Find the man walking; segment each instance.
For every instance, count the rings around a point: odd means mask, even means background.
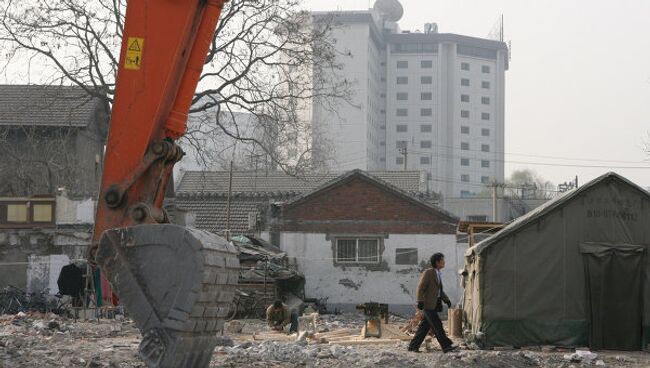
[[[422,274],[416,290],[417,306],[422,312],[424,317],[408,347],[408,351],[419,352],[419,348],[431,328],[434,332],[436,338],[445,354],[458,348],[452,345],[452,341],[447,336],[443,328],[442,323],[438,315],[442,310],[442,302],[444,301],[451,308],[451,302],[444,292],[441,275],[441,271],[445,265],[444,255],[441,253],[436,253],[430,258],[430,262],[433,268],[425,270]]]

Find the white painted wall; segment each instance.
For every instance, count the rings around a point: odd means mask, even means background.
[[[56,197],[56,224],[90,224],[94,223],[95,201],[90,198],[79,200],[70,199],[62,195]]]
[[[68,256],[63,254],[58,255],[42,256],[31,255],[28,259],[27,278],[27,293],[38,292],[47,289],[48,291],[48,295],[54,295],[58,293],[58,286],[57,281],[61,270],[65,265],[69,264],[70,260]]]
[[[446,267],[443,271],[443,283],[447,294],[455,305],[462,294],[459,284],[458,270],[463,267],[463,254],[467,245],[456,245],[456,235],[413,234],[392,234],[384,240],[385,248],[381,258],[388,264],[388,271],[369,271],[362,267],[340,267],[333,264],[332,242],[323,233],[281,233],[281,248],[290,257],[294,257],[300,271],[304,273],[306,279],[305,292],[307,298],[319,298],[328,297],[328,306],[339,306],[346,310],[352,308],[357,304],[371,301],[389,304],[392,311],[412,314],[415,303],[415,292],[420,275],[420,265],[395,265],[396,248],[418,248],[418,263],[427,265],[432,254],[439,251],[445,254]],[[357,289],[340,284],[340,281],[348,279],[357,285]]]

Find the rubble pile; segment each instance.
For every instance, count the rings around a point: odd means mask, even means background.
[[[276,334],[277,340],[255,340],[255,336],[268,333],[261,320],[240,320],[235,323],[238,331],[222,337],[211,362],[211,367],[341,367],[445,367],[449,368],[530,367],[580,368],[587,367],[611,367],[638,368],[650,366],[650,354],[639,352],[591,352],[583,350],[576,351],[551,347],[537,347],[528,349],[472,350],[465,348],[456,353],[443,354],[434,341],[432,352],[412,353],[406,351],[408,341],[398,341],[387,344],[376,344],[345,346],[335,342],[321,343],[313,339],[297,341],[295,335]],[[0,367],[105,367],[109,368],[146,367],[136,354],[141,337],[133,322],[126,320],[73,321],[51,313],[40,313],[36,312],[0,316]],[[359,314],[321,316],[317,329],[335,331],[360,328],[363,318]]]

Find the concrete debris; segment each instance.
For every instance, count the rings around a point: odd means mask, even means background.
[[[583,362],[590,363],[595,359],[596,359],[598,355],[597,354],[587,350],[576,350],[576,352],[572,354],[570,354],[564,355],[564,359],[569,361],[578,363]]]
[[[225,325],[225,329],[226,333],[230,334],[237,333],[241,333],[243,327],[240,321],[236,320],[232,320],[234,321],[227,322]]]
[[[332,368],[355,367],[381,368],[386,367],[431,367],[456,368],[527,367],[584,368],[590,366],[601,366],[638,368],[650,366],[650,355],[642,352],[611,353],[599,352],[596,359],[593,352],[579,350],[571,354],[580,357],[580,362],[564,359],[565,352],[557,351],[545,352],[543,347],[500,351],[482,350],[471,350],[458,339],[454,342],[464,348],[451,354],[443,354],[435,339],[431,344],[431,351],[417,354],[406,351],[408,341],[397,340],[386,344],[341,345],[336,342],[337,336],[347,340],[353,332],[359,334],[363,317],[351,315],[336,316],[320,316],[317,328],[327,327],[329,331],[321,333],[331,336],[332,341],[323,344],[317,337],[321,331],[313,338],[269,332],[262,320],[238,320],[235,324],[242,333],[229,333],[220,337],[210,367],[248,368],[257,367],[319,367]],[[49,314],[29,314],[0,316],[0,367],[92,367],[115,368],[146,367],[137,355],[140,334],[131,321],[104,320],[88,322],[77,322]],[[253,340],[253,331],[256,335],[275,340]],[[369,338],[361,341],[378,341],[382,339]]]

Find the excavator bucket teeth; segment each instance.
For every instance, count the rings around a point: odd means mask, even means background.
[[[228,312],[239,276],[239,264],[236,249],[224,239],[209,232],[168,224],[148,224],[105,231],[100,241],[96,259],[117,294],[144,336],[140,346],[140,355],[149,367],[208,367],[217,340],[216,334],[222,327],[224,319]]]

